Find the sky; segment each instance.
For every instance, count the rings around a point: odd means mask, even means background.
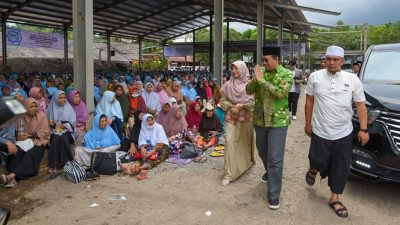
[[[336,25],[337,20],[342,20],[349,25],[358,25],[366,23],[373,25],[383,24],[400,20],[400,0],[296,0],[298,5],[333,11],[342,12],[342,14],[338,16],[328,15],[311,12],[303,12],[309,22],[311,22],[326,25]],[[231,26],[241,32],[245,30],[255,28],[253,26],[237,23],[231,23]]]

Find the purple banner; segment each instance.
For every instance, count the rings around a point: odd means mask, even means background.
[[[20,46],[35,48],[49,48],[62,50],[64,47],[64,38],[62,34],[56,33],[51,33],[35,32],[17,29],[13,29],[7,28],[7,45]]]

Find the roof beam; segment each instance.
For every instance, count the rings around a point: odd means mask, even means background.
[[[27,0],[23,2],[22,2],[16,5],[18,6],[14,7],[6,12],[7,13],[4,13],[7,19],[7,17],[8,17],[15,12],[28,5],[33,2],[38,1],[40,0]]]
[[[110,32],[114,32],[114,31],[118,30],[127,26],[129,26],[141,20],[145,20],[146,19],[162,13],[166,11],[170,10],[178,6],[183,5],[185,1],[183,2],[181,2],[169,5],[165,8],[157,10],[152,12],[147,15],[144,15],[138,18],[136,18],[125,23],[117,27],[110,30]]]
[[[93,13],[95,14],[99,12],[103,11],[116,5],[124,2],[128,0],[114,0],[112,3],[103,5],[102,7],[95,9],[94,9]]]
[[[279,8],[297,10],[301,10],[313,12],[318,13],[332,15],[341,15],[341,12],[330,11],[326,10],[309,7],[302,6],[289,4],[286,4],[273,1],[264,1],[264,4],[270,6]]]
[[[157,29],[150,32],[148,32],[143,35],[144,37],[148,35],[156,33],[162,30],[165,30],[179,25],[195,19],[202,16],[211,14],[210,13],[210,11],[206,11],[208,12],[204,12],[198,15],[191,16],[185,19],[186,20],[179,21],[163,27]]]

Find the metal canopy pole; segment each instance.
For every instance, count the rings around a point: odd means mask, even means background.
[[[107,68],[110,69],[111,69],[111,34],[109,33],[106,34],[107,48]]]
[[[296,63],[299,65],[299,69],[301,65],[301,35],[299,32],[298,37],[298,50],[297,54],[298,54],[297,58],[298,62]]]
[[[192,68],[194,72],[195,70],[195,65],[196,59],[195,61],[196,56],[195,58],[196,53],[195,44],[196,43],[195,30],[193,30],[193,39],[192,37],[193,44],[192,42],[193,47],[193,51],[192,64]]]
[[[230,45],[229,32],[230,26],[229,26],[230,24],[228,19],[227,24],[227,36],[226,38],[227,42],[226,57],[226,71],[228,71],[230,66],[229,61],[229,51]]]
[[[141,37],[139,37],[139,69],[142,69],[142,50],[143,38]]]
[[[283,28],[282,30],[283,27],[282,22],[282,18],[278,18],[278,35],[277,46],[281,47],[282,49],[282,32]]]
[[[262,0],[258,0],[257,3],[257,45],[256,56],[256,60],[252,60],[255,61],[257,65],[262,65],[262,51],[264,39],[264,31],[265,33],[264,26],[264,1]]]
[[[209,30],[210,28],[209,37],[209,62],[210,72],[213,72],[213,33],[212,29],[213,31],[213,25],[212,27],[213,21],[213,16],[214,15],[210,14],[210,25]]]
[[[2,46],[3,64],[3,70],[5,70],[7,66],[7,40],[6,35],[7,26],[6,28],[7,19],[5,15],[3,13],[2,18],[2,22],[1,20],[2,26]]]
[[[294,46],[294,39],[293,41],[294,37],[294,33],[292,29],[290,31],[290,59],[293,60],[294,55],[293,51],[294,52],[293,50]]]
[[[64,63],[65,69],[67,72],[68,68],[68,31],[69,27],[68,24],[64,24],[63,28],[64,38]]]
[[[74,65],[74,87],[81,92],[81,98],[85,100],[90,114],[93,115],[94,109],[94,97],[93,95],[94,79],[93,45],[93,0],[73,0],[73,21],[74,43],[73,51],[74,59],[73,61]]]
[[[217,79],[220,84],[222,84],[222,71],[223,49],[223,32],[224,10],[224,0],[214,0],[214,12],[215,20],[214,27],[215,25],[214,50],[214,58],[215,56],[214,65],[214,75]]]

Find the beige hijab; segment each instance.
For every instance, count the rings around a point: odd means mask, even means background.
[[[21,124],[21,119],[25,126],[24,133],[29,133],[36,132],[38,138],[36,138],[32,139],[35,145],[38,146],[42,146],[48,143],[50,139],[50,128],[48,124],[48,120],[46,115],[43,112],[37,111],[35,115],[33,116],[26,114],[20,118],[17,122],[17,124]],[[25,100],[24,104],[26,108],[28,108],[33,104],[37,104],[36,100],[30,97]]]

